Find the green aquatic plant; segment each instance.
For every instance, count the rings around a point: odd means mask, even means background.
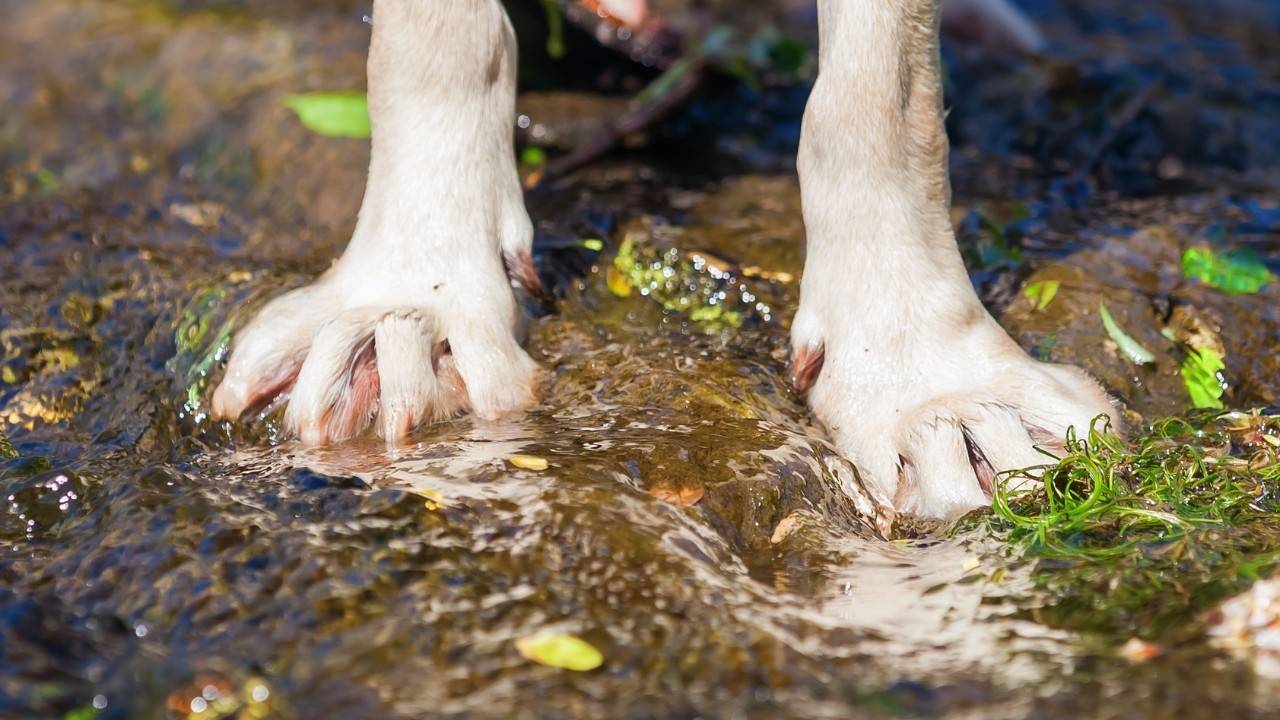
[[[1085,436],[1069,435],[1063,455],[1043,468],[1042,475],[1025,469],[999,478],[986,525],[989,532],[1006,543],[1007,551],[1033,561],[1037,592],[1049,596],[1040,603],[1039,619],[1057,627],[1098,632],[1121,642],[1135,635],[1156,638],[1188,630],[1202,611],[1280,566],[1280,416],[1235,412],[1155,422],[1131,442],[1115,435],[1105,423],[1095,423]]]
[[[12,444],[4,434],[3,432],[0,432],[0,460],[16,458],[18,454],[16,450]]]
[[[1024,204],[1016,203],[1009,207],[972,209],[964,221],[959,237],[961,251],[969,268],[976,270],[1011,269],[1021,267],[1025,261],[1020,235],[1012,230],[1020,222],[1029,218],[1029,210]]]
[[[562,59],[567,51],[564,36],[564,19],[556,0],[542,0],[548,28],[546,47],[547,54],[552,58],[558,60]]]
[[[531,146],[525,148],[520,154],[520,163],[533,168],[538,168],[544,166],[547,161],[547,156],[545,150],[535,146]]]
[[[1144,436],[1131,444],[1113,432],[1106,422],[1095,422],[1084,438],[1070,432],[1063,456],[1036,478],[1035,471],[1016,471],[1001,478],[994,493],[992,527],[1002,535],[1037,552],[1058,557],[1104,558],[1125,555],[1143,543],[1166,541],[1183,536],[1196,527],[1237,525],[1263,515],[1272,516],[1271,496],[1280,484],[1280,420],[1258,414],[1230,413],[1203,429],[1186,420],[1167,420],[1154,424]],[[1246,445],[1240,445],[1246,432],[1251,438]]]

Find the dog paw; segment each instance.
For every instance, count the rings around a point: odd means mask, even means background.
[[[795,347],[793,379],[802,390],[810,383],[809,400],[814,412],[833,435],[837,448],[857,466],[869,490],[898,513],[949,520],[990,503],[998,474],[1053,463],[1041,450],[1061,452],[1069,427],[1083,435],[1098,416],[1108,416],[1118,426],[1117,412],[1101,388],[1082,371],[1068,366],[1041,364],[1027,357],[984,312],[976,327],[954,333],[945,328],[917,328],[915,332],[885,332],[882,344],[867,340],[875,335],[842,333],[839,324],[814,341]]]
[[[281,401],[288,402],[284,417],[285,429],[308,446],[335,443],[354,437],[376,422],[379,433],[391,444],[401,442],[413,428],[469,410],[489,421],[526,407],[533,401],[536,367],[515,338],[515,305],[504,275],[485,291],[481,282],[459,283],[458,293],[420,284],[407,277],[366,277],[359,281],[338,269],[315,284],[286,294],[267,304],[235,340],[224,378],[213,395],[212,406],[216,418],[235,420]]]
[[[286,402],[285,429],[309,445],[341,442],[375,424],[390,444],[400,442],[415,426],[466,411],[492,421],[532,403],[537,368],[516,339],[520,317],[509,274],[536,295],[541,289],[530,258],[533,234],[516,171],[511,122],[515,112],[515,36],[500,2],[377,2],[368,65],[370,118],[374,132],[365,196],[351,242],[334,267],[314,284],[274,300],[235,338],[225,376],[211,403],[216,417],[234,420],[279,401]]]

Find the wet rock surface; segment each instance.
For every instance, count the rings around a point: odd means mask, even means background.
[[[1208,615],[1208,634],[1214,643],[1251,660],[1258,674],[1270,680],[1280,679],[1280,586],[1274,580],[1259,581],[1246,592],[1223,603]]]
[[[798,190],[789,166],[805,92],[802,84],[754,86],[716,75],[689,104],[616,154],[530,193],[540,267],[559,299],[532,322],[529,351],[546,371],[541,406],[496,427],[464,419],[419,430],[412,447],[392,457],[372,438],[329,450],[303,451],[279,436],[276,417],[239,429],[207,421],[203,400],[228,332],[264,300],[321,272],[348,238],[363,187],[368,144],[307,133],[281,102],[291,92],[361,89],[368,31],[359,2],[0,2],[0,317],[0,717],[995,717],[1270,716],[1275,706],[1248,663],[1206,642],[1201,613],[1271,569],[1280,541],[1260,525],[1214,529],[1208,553],[1187,552],[1175,592],[1151,595],[1143,613],[1107,605],[1117,575],[1104,569],[1064,577],[974,528],[900,527],[895,543],[876,537],[874,507],[785,383],[787,323],[795,307],[804,248]],[[1280,70],[1272,51],[1280,20],[1269,4],[1164,2],[1143,7],[1047,0],[1030,6],[1054,45],[1048,59],[1024,61],[959,46],[947,48],[957,227],[977,287],[1012,335],[1038,357],[1084,366],[1127,406],[1134,424],[1191,410],[1180,371],[1190,336],[1222,350],[1229,407],[1274,406],[1279,389],[1280,287],[1231,296],[1184,276],[1180,259],[1190,247],[1247,248],[1280,272]],[[562,153],[591,132],[584,115],[611,112],[655,72],[603,51],[591,72],[568,72],[546,57],[521,111],[559,129],[546,150]],[[696,275],[693,287],[752,292],[741,323],[711,322],[610,277],[625,240]],[[544,630],[575,634],[603,652],[602,668],[582,675],[529,663],[514,643]],[[1162,638],[1173,650],[1134,667],[1115,651],[1158,616],[1188,618]],[[1121,354],[1098,316],[1103,299],[1118,324],[1156,357],[1141,368]],[[550,91],[579,93],[582,113],[543,112]],[[1060,283],[1054,300],[1038,309],[1022,291],[1045,280]],[[568,90],[545,87],[558,71],[574,78]]]

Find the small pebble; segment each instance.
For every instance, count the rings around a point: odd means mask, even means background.
[[[1162,651],[1159,646],[1147,642],[1135,637],[1131,639],[1123,645],[1120,651],[1121,656],[1132,663],[1141,663],[1146,662],[1160,655]]]

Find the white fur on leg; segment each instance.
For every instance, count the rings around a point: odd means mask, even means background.
[[[512,124],[515,116],[515,36],[499,0],[377,0],[369,64],[369,100],[373,137],[369,178],[356,230],[342,258],[317,284],[269,304],[235,342],[226,380],[214,394],[218,416],[235,419],[250,405],[283,392],[296,373],[285,424],[309,444],[339,441],[361,431],[382,408],[382,431],[394,443],[417,422],[447,415],[465,403],[490,420],[530,404],[536,367],[515,341],[519,316],[503,257],[528,258],[533,230],[525,210],[514,160]],[[458,348],[453,355],[437,357],[448,345]],[[465,400],[458,375],[466,380]]]
[[[1032,436],[1063,437],[1070,425],[1083,432],[1095,416],[1115,412],[1097,385],[1080,371],[1033,362],[1003,331],[978,301],[962,262],[950,223],[947,142],[942,124],[938,0],[820,0],[821,71],[805,115],[799,163],[807,238],[807,260],[792,342],[796,355],[822,348],[823,366],[808,396],[811,406],[844,454],[857,464],[869,489],[886,505],[918,515],[949,518],[986,503],[994,474],[1044,462],[1032,446]]]

